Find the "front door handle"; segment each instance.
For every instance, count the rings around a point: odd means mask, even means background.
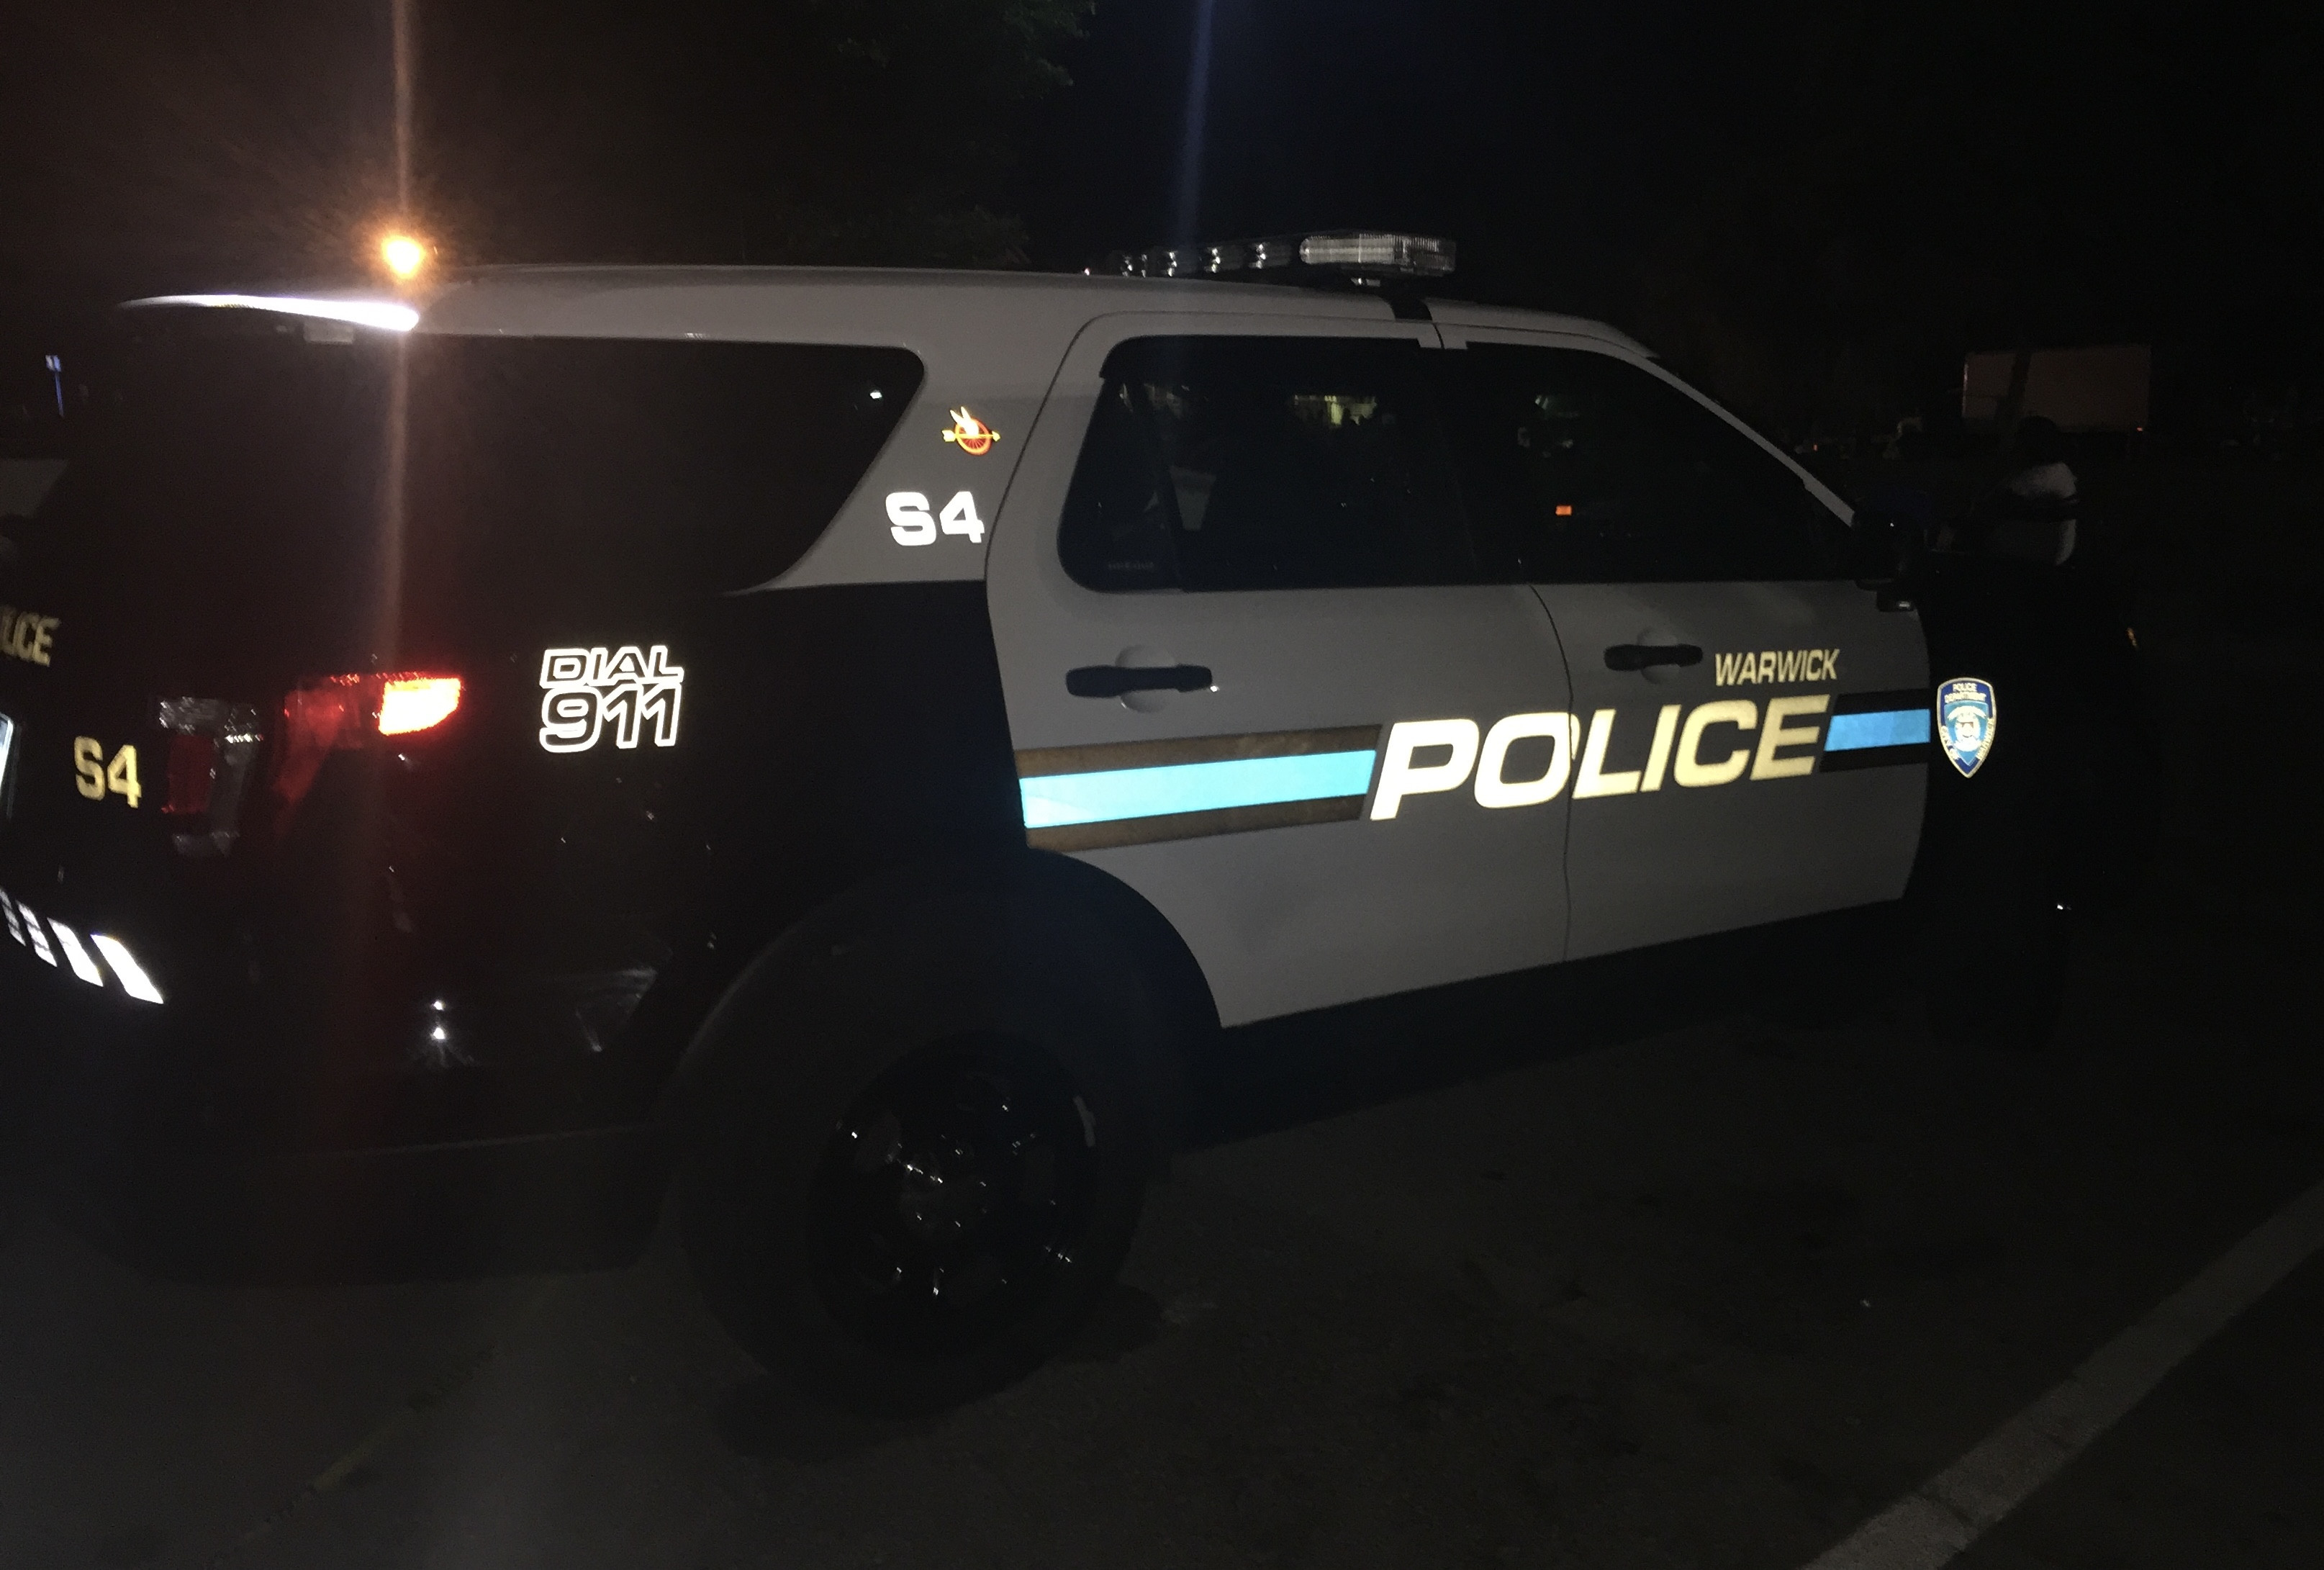
[[[1603,651],[1606,668],[1618,671],[1637,671],[1650,667],[1665,665],[1688,667],[1699,664],[1703,660],[1703,651],[1698,646],[1688,644],[1655,645],[1632,643],[1613,645]]]
[[[1065,682],[1069,694],[1083,697],[1103,698],[1118,697],[1131,692],[1150,690],[1188,692],[1207,689],[1214,684],[1211,669],[1197,665],[1182,664],[1160,667],[1121,667],[1107,665],[1075,668],[1066,672]]]

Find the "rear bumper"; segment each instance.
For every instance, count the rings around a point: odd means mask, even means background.
[[[247,1076],[220,1067],[251,1062],[246,1055],[215,1051],[219,1027],[161,1009],[94,1008],[62,978],[20,952],[0,955],[0,1140],[27,1158],[1,1164],[35,1176],[60,1219],[126,1261],[158,1273],[199,1279],[361,1279],[604,1266],[632,1260],[651,1235],[669,1167],[666,1140],[655,1122],[635,1121],[529,1131],[494,1127],[498,1117],[448,1119],[473,1136],[355,1141],[313,1133],[370,1125],[423,1134],[445,1118],[283,1119],[278,1096],[254,1116]],[[334,1086],[341,1102],[396,1090],[374,1080]]]

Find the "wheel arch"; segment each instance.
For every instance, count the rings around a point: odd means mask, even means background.
[[[993,990],[1044,987],[1062,956],[1086,994],[1093,984],[1125,1019],[1142,1014],[1157,1028],[1120,1032],[1146,1122],[1142,1142],[1157,1170],[1180,1142],[1185,1122],[1187,1053],[1220,1028],[1214,1001],[1191,951],[1167,919],[1136,891],[1102,871],[1056,853],[1027,850],[1006,854],[962,856],[891,867],[839,891],[791,919],[740,965],[686,1039],[659,1098],[663,1120],[683,1123],[696,1105],[713,1061],[737,1043],[747,1022],[784,1006],[785,998],[890,984],[936,968]]]

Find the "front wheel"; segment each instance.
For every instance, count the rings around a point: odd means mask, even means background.
[[[1931,1030],[1940,1040],[2035,1051],[2049,1043],[2060,1017],[2070,957],[2071,923],[2052,849],[2056,842],[2018,803],[2004,799],[1969,816],[1932,878],[1916,959]]]

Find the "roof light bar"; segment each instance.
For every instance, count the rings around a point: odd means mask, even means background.
[[[1407,276],[1434,277],[1449,275],[1454,269],[1456,249],[1452,242],[1430,236],[1351,232],[1310,236],[1299,241],[1298,258],[1305,265]]]
[[[1250,273],[1331,274],[1351,282],[1377,283],[1391,278],[1432,278],[1448,276],[1454,269],[1458,249],[1452,241],[1431,236],[1351,229],[1111,254],[1089,272],[1142,277],[1220,277]]]
[[[419,310],[408,305],[394,301],[234,294],[186,294],[147,298],[129,302],[133,306],[183,306],[259,309],[317,319],[338,321],[386,331],[407,332],[419,321]]]

